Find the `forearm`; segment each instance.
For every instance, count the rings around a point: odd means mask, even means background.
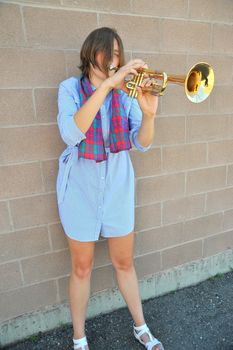
[[[143,146],[146,147],[152,143],[154,138],[154,123],[155,117],[149,117],[145,115],[142,116],[142,121],[141,126],[138,132],[137,138],[139,143]]]
[[[95,91],[92,95],[80,108],[74,115],[74,119],[76,123],[80,130],[84,133],[88,130],[92,123],[97,113],[104,101],[107,95],[111,90],[111,87],[103,82]]]

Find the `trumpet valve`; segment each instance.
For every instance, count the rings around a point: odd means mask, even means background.
[[[143,72],[139,72],[138,75],[134,76],[132,80],[131,80],[126,83],[126,87],[130,90],[129,95],[131,97],[137,97],[137,92],[136,87],[140,85],[143,79],[145,73]]]

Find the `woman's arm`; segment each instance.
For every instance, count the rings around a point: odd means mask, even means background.
[[[104,101],[107,95],[111,90],[111,87],[104,81],[94,92],[91,96],[78,110],[74,115],[74,118],[75,122],[80,130],[85,134],[91,125],[97,113]]]
[[[92,95],[82,106],[75,114],[74,117],[76,123],[80,130],[84,133],[88,130],[92,123],[97,113],[104,101],[107,95],[112,89],[117,88],[124,88],[124,78],[130,73],[137,74],[136,68],[142,67],[145,63],[140,59],[135,59],[130,61],[125,65],[120,68],[116,73],[102,82]]]
[[[151,141],[148,145],[148,140],[144,140],[144,136],[143,139],[139,138],[139,134],[140,130],[144,129],[145,125],[145,123],[143,128],[143,121],[144,117],[138,103],[137,99],[133,98],[131,104],[129,112],[129,128],[130,132],[129,136],[131,141],[138,150],[142,152],[145,152],[150,149],[153,143],[153,136]],[[147,128],[154,129],[154,125],[149,125],[150,123],[146,125],[146,130],[143,130],[143,134],[147,136]],[[151,130],[149,130],[149,134],[155,132]]]
[[[153,143],[154,135],[154,119],[156,118],[147,117],[147,116],[143,114],[141,126],[138,132],[137,138],[139,143],[144,147],[147,147]]]
[[[142,83],[140,87],[137,87],[137,90],[138,94],[137,99],[141,109],[142,113],[142,121],[141,126],[138,133],[138,140],[141,145],[145,147],[149,145],[153,142],[154,134],[154,119],[155,119],[158,106],[158,96],[153,95],[147,92],[144,93],[142,89],[144,87],[150,86],[152,82],[151,82],[150,78],[146,78]]]
[[[69,86],[70,81],[61,82],[59,85],[58,98],[58,110],[57,121],[61,136],[64,142],[68,145],[77,146],[82,140],[86,138],[85,134],[90,127],[107,94],[114,88],[120,88],[124,81],[125,76],[130,73],[137,73],[135,69],[136,68],[143,65],[143,61],[139,59],[136,59],[131,61],[126,65],[120,68],[119,71],[112,76],[103,81],[100,86],[96,89],[88,100],[81,106],[80,105],[79,101],[75,100]]]

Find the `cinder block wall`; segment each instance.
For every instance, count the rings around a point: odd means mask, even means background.
[[[155,120],[155,135],[153,147],[145,153],[133,149],[129,152],[134,165],[136,178],[136,223],[135,262],[139,279],[151,274],[222,252],[233,247],[233,116],[232,112],[233,84],[233,2],[229,0],[162,0],[113,0],[93,1],[79,0],[15,1],[0,2],[0,126],[0,293],[0,322],[37,310],[66,301],[68,297],[68,280],[70,268],[70,258],[67,244],[58,216],[55,193],[55,183],[58,167],[57,158],[65,147],[60,137],[56,122],[57,108],[57,89],[60,81],[73,75],[78,75],[79,51],[83,40],[90,31],[101,26],[115,27],[123,38],[127,59],[138,57],[143,58],[151,69],[163,70],[171,74],[185,74],[193,64],[199,61],[208,61],[215,70],[215,87],[209,99],[197,105],[188,101],[181,86],[169,86],[164,97],[160,98],[159,112]],[[108,254],[106,240],[101,239],[96,245],[94,270],[92,276],[92,294],[116,285],[116,279]]]

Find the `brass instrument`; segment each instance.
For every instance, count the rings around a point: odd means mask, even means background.
[[[150,77],[154,81],[150,87],[142,87],[142,91],[148,91],[155,95],[162,96],[168,82],[175,84],[184,85],[186,95],[189,100],[194,103],[199,103],[205,100],[210,94],[212,90],[214,83],[214,74],[213,70],[209,64],[205,62],[197,62],[189,71],[186,76],[184,75],[169,75],[166,73],[148,69],[146,68],[141,68],[137,69],[138,75],[135,75],[127,80],[127,76],[125,80],[127,89],[129,89],[129,97],[137,97],[137,92],[136,87],[142,83],[144,77]],[[161,84],[157,84],[157,80],[162,80]]]

